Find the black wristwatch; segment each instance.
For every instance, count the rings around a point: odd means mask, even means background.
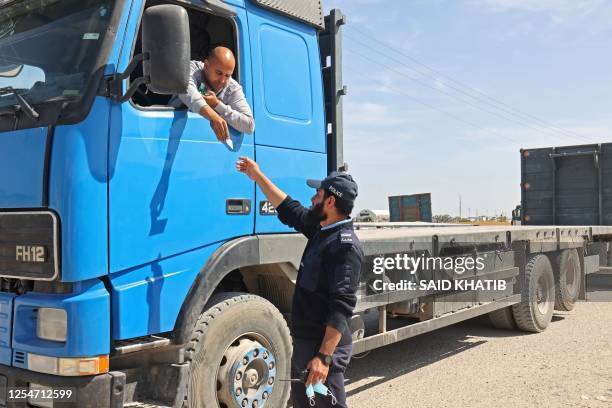
[[[316,355],[327,367],[331,366],[332,362],[332,356],[324,354],[320,352],[319,351]]]

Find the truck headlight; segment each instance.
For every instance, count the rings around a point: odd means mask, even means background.
[[[37,318],[37,337],[42,339],[61,342],[65,342],[67,337],[67,314],[64,309],[50,308],[39,308]]]
[[[108,355],[104,355],[95,357],[71,358],[53,357],[28,353],[28,365],[27,369],[38,372],[63,376],[87,376],[105,373],[109,371],[109,359]]]

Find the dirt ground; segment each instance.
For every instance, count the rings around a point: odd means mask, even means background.
[[[552,323],[544,333],[534,334],[493,329],[485,316],[375,350],[360,359],[353,359],[346,374],[346,385],[349,406],[353,408],[444,407],[612,407],[612,286],[604,288],[589,283],[591,302],[580,302],[572,312],[555,312]],[[606,276],[604,282],[612,282],[612,276]]]

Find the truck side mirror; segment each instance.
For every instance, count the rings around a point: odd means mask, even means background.
[[[150,7],[145,11],[142,22],[142,50],[145,57],[143,63],[143,74],[150,81],[147,86],[153,92],[160,94],[176,94],[185,93],[188,87],[190,70],[190,38],[188,14],[184,8],[180,6],[167,4]]]

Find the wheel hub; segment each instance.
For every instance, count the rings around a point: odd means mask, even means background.
[[[253,387],[257,384],[259,376],[258,373],[259,372],[255,369],[251,368],[246,371],[245,381],[248,385],[249,387]]]
[[[276,380],[276,362],[273,353],[257,341],[247,338],[240,338],[227,349],[225,353],[217,375],[218,401],[231,408],[247,407],[252,408],[263,408],[271,394]]]
[[[578,283],[578,274],[576,265],[573,263],[571,263],[569,268],[566,274],[566,283],[567,289],[570,295],[573,295],[576,290],[576,287]]]
[[[536,291],[535,295],[536,299],[536,305],[540,312],[540,313],[545,314],[548,312],[548,308],[550,307],[549,303],[548,294],[547,289],[548,291],[548,286],[546,281],[544,278],[540,278],[537,283]]]

